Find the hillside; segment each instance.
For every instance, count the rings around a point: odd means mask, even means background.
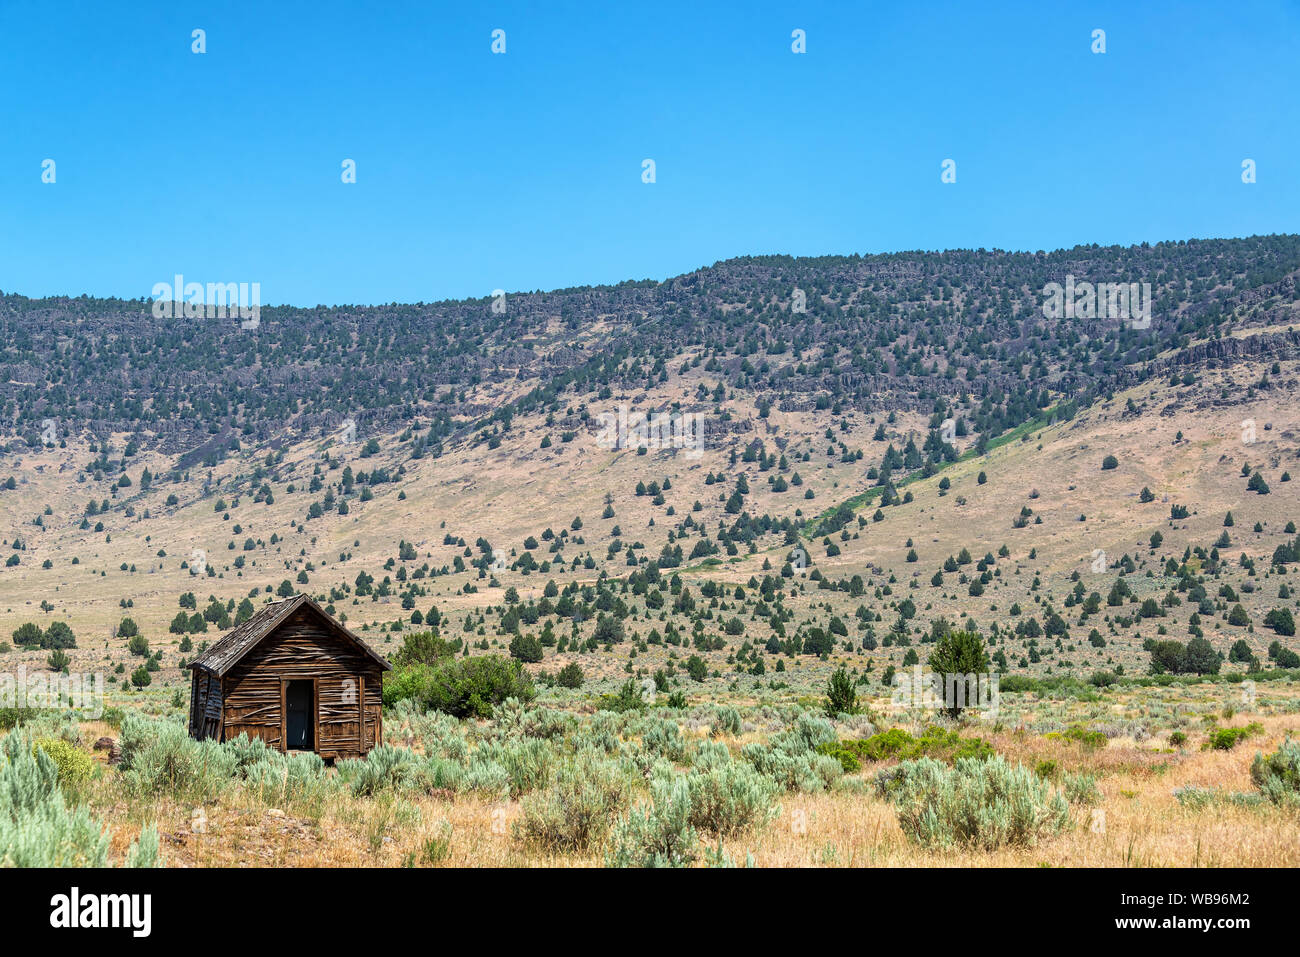
[[[1224,657],[1240,639],[1264,668],[1277,635],[1263,623],[1272,609],[1298,605],[1273,557],[1300,517],[1287,471],[1297,459],[1300,236],[1279,236],[1025,254],[979,251],[818,258],[758,257],[733,260],[666,281],[506,295],[500,300],[306,309],[264,307],[256,330],[228,320],[154,320],[148,302],[0,297],[4,565],[0,567],[0,635],[64,620],[75,635],[71,669],[114,671],[122,684],[142,659],[127,651],[130,618],[160,657],[149,697],[189,689],[180,668],[193,652],[275,593],[306,590],[389,653],[430,618],[473,652],[504,651],[516,634],[541,639],[543,673],[575,661],[600,691],[659,671],[665,686],[754,697],[819,694],[831,667],[847,663],[866,693],[888,700],[887,674],[946,627],[968,624],[989,636],[1007,674],[1145,673],[1147,639],[1204,635]],[[1115,319],[1043,317],[1044,285],[1074,281],[1152,283],[1150,328]],[[610,448],[599,419],[626,410],[702,416],[702,446]],[[48,648],[6,651],[7,665],[43,669]],[[684,660],[695,654],[715,677],[684,683]],[[1269,492],[1247,490],[1257,472]]]

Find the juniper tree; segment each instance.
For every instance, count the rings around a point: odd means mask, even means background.
[[[940,637],[929,657],[929,666],[936,675],[947,676],[981,675],[988,672],[990,663],[984,640],[979,634],[968,631],[952,631]],[[964,709],[964,704],[955,699],[946,703],[946,711],[953,718],[959,717]],[[949,680],[962,680],[958,677]]]
[[[845,669],[842,665],[832,675],[828,683],[825,709],[827,716],[833,718],[839,714],[857,714],[859,710],[856,690]]]

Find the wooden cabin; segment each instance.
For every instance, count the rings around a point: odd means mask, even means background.
[[[282,751],[314,751],[326,759],[363,756],[382,739],[382,675],[392,665],[304,594],[264,605],[252,618],[233,629],[191,662],[192,684],[189,732],[196,739],[231,740],[244,733]]]

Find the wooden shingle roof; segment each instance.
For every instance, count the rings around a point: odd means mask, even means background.
[[[323,610],[315,601],[304,593],[294,597],[267,603],[245,622],[235,627],[197,657],[188,666],[193,669],[200,669],[222,676],[263,639],[301,608],[309,608],[338,636],[354,644],[386,670],[392,669],[390,663],[376,652],[365,642]]]

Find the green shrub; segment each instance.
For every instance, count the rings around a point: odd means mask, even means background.
[[[1188,785],[1174,790],[1173,795],[1180,805],[1193,810],[1201,810],[1218,801],[1218,793],[1215,789],[1202,787],[1194,785]]]
[[[469,791],[478,791],[502,799],[508,798],[511,790],[510,774],[504,766],[488,756],[480,747],[470,754],[462,782],[462,788]]]
[[[63,739],[42,738],[33,743],[33,750],[39,749],[44,751],[54,762],[57,768],[59,785],[64,788],[78,788],[90,780],[94,770],[94,762],[90,755]]]
[[[614,712],[641,711],[649,706],[633,679],[628,679],[616,694],[602,694],[597,702],[597,709]]]
[[[793,753],[781,747],[775,747],[759,742],[752,742],[742,747],[741,756],[759,772],[771,778],[786,790],[813,793],[830,787],[843,773],[843,768],[836,758],[828,755],[805,751]]]
[[[940,637],[928,659],[929,668],[937,675],[979,675],[988,673],[990,662],[984,640],[978,633],[962,631],[951,631]],[[959,702],[955,698],[945,710],[952,717],[957,717],[971,702]]]
[[[538,638],[530,635],[516,635],[509,644],[509,652],[511,657],[527,663],[535,663],[543,660],[543,649]]]
[[[857,714],[859,709],[856,689],[845,668],[841,666],[832,675],[828,683],[825,707],[826,714],[832,718],[840,714]]]
[[[578,689],[585,683],[585,676],[581,666],[575,662],[571,662],[560,669],[556,676],[556,684],[562,688],[571,689]]]
[[[1051,732],[1045,736],[1052,740],[1062,739],[1077,742],[1082,745],[1085,750],[1097,750],[1105,747],[1108,743],[1108,738],[1103,732],[1090,730],[1079,724],[1073,724],[1063,732]]]
[[[458,761],[462,760],[468,755],[468,744],[463,734],[461,723],[449,714],[437,711],[424,711],[410,698],[398,703],[395,709],[395,726],[407,725],[413,737],[421,741],[426,757],[454,758]]]
[[[893,728],[864,739],[840,741],[818,748],[821,753],[833,755],[840,759],[846,772],[858,769],[849,765],[857,761],[912,760],[925,756],[933,757],[951,762],[961,758],[986,758],[996,754],[992,746],[980,738],[963,738],[954,730],[931,724],[918,739],[901,728]],[[847,763],[845,757],[855,759]]]
[[[660,756],[677,763],[684,762],[686,753],[686,743],[677,724],[671,721],[647,719],[654,721],[642,731],[642,747],[650,756]],[[703,742],[708,745],[713,742]]]
[[[606,856],[606,865],[610,867],[681,867],[692,863],[696,859],[697,836],[690,824],[691,810],[690,788],[684,776],[657,778],[651,781],[651,802],[640,804],[618,820],[614,827],[611,847]]]
[[[392,658],[392,664],[399,669],[412,664],[435,664],[454,657],[459,643],[452,643],[428,631],[404,635],[402,646]]]
[[[742,725],[740,713],[736,708],[728,706],[720,706],[715,709],[716,721],[714,727],[714,733],[724,733],[737,736],[741,731]]]
[[[58,785],[59,771],[55,762],[43,748],[33,748],[22,733],[13,732],[6,737],[0,762],[0,865],[14,867],[106,867],[110,836],[83,805],[70,810]]]
[[[1004,846],[1031,846],[1041,838],[1060,832],[1068,822],[1068,809],[1062,796],[1051,792],[1047,784],[1021,765],[1011,765],[998,755],[985,760],[970,758],[959,759],[953,768],[927,757],[901,764],[889,788],[901,828],[910,839],[925,847],[949,847],[955,845],[991,850]]]
[[[250,738],[247,734],[242,732],[239,736],[224,743],[224,747],[235,759],[235,774],[245,776],[248,768],[261,762],[273,759],[280,756],[280,752],[267,745],[264,740],[259,737]]]
[[[10,708],[0,708],[0,730],[8,730],[32,720],[37,714],[37,709],[24,707],[20,708],[12,707]]]
[[[843,772],[847,774],[855,773],[861,769],[861,764],[854,752],[848,749],[839,746],[839,742],[832,744],[825,744],[818,747],[818,752],[834,758],[840,762]]]
[[[1252,735],[1263,731],[1262,725],[1255,721],[1245,727],[1223,728],[1216,728],[1211,731],[1202,749],[1230,750],[1243,740]]]
[[[232,779],[238,764],[237,754],[213,740],[195,741],[179,723],[150,719],[133,713],[124,718],[121,739],[123,781],[133,793],[144,796],[180,796],[204,802],[214,800]]]
[[[433,665],[418,663],[398,669],[384,680],[383,695],[384,704],[391,707],[399,700],[411,698],[427,709],[442,711],[459,718],[470,717],[491,718],[494,707],[511,697],[526,701],[532,700],[536,693],[531,680],[518,661],[495,655],[482,655],[441,661]]]
[[[820,751],[823,746],[835,744],[836,738],[834,729],[828,720],[802,710],[797,716],[792,726],[774,736],[769,743],[752,742],[742,747],[741,756],[759,772],[771,778],[784,788],[793,791],[816,792],[829,787],[843,775],[843,768],[838,759]]]
[[[380,744],[372,749],[363,759],[346,759],[336,762],[339,777],[348,785],[355,796],[372,796],[381,792],[395,790],[401,787],[406,776],[413,768],[415,757],[411,750]]]
[[[159,866],[159,836],[155,826],[151,824],[144,827],[136,841],[131,844],[127,855],[126,866],[133,868],[151,868]]]
[[[515,835],[526,843],[551,852],[585,852],[603,841],[614,818],[625,811],[631,792],[631,783],[626,774],[611,763],[583,757],[564,761],[557,769],[548,788],[530,795],[522,801],[522,817],[515,824]]]
[[[473,759],[498,766],[505,771],[506,786],[510,796],[515,798],[546,786],[549,782],[555,758],[555,751],[547,741],[537,738],[525,738],[516,740],[484,742],[473,753]]]
[[[1261,753],[1257,753],[1251,767],[1251,778],[1264,797],[1275,804],[1300,804],[1300,745],[1288,736],[1282,743],[1277,751],[1266,757]]]
[[[760,774],[748,764],[736,762],[717,765],[706,772],[693,772],[687,777],[691,806],[688,820],[692,827],[721,836],[729,836],[769,822],[779,812],[775,801],[779,786],[772,779]]]
[[[799,713],[793,725],[774,737],[772,741],[772,745],[790,753],[796,753],[813,750],[819,745],[836,741],[835,729],[827,719],[805,711]]]
[[[875,734],[864,740],[843,742],[841,746],[868,761],[879,761],[897,757],[921,757],[919,749],[912,735],[901,728],[892,728],[887,731]]]
[[[278,805],[313,797],[324,780],[324,761],[316,753],[302,752],[286,756],[269,749],[266,756],[240,769],[247,790],[263,803]]]
[[[724,743],[714,740],[703,740],[697,747],[691,759],[691,765],[695,770],[705,771],[731,763],[733,759],[730,749]]]
[[[1075,805],[1091,807],[1100,803],[1101,795],[1096,783],[1096,776],[1088,773],[1066,774],[1064,781],[1064,793],[1067,801]]]

